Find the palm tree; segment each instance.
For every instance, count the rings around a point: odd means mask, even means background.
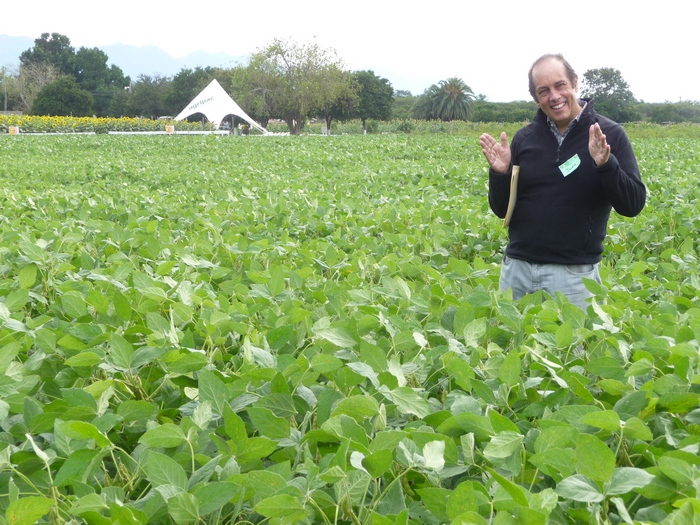
[[[476,96],[468,85],[460,78],[453,77],[439,82],[436,90],[432,90],[432,112],[434,117],[443,121],[464,120],[468,120],[472,113]]]

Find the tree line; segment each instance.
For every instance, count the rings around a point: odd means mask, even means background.
[[[437,82],[416,96],[406,91],[395,91],[388,80],[370,71],[348,71],[334,50],[322,48],[314,43],[301,43],[277,39],[252,55],[247,64],[229,68],[200,67],[182,70],[172,77],[143,75],[131,80],[118,66],[108,64],[108,56],[101,49],[80,47],[77,52],[66,35],[43,33],[33,46],[21,54],[17,71],[4,72],[5,109],[37,114],[110,117],[131,116],[155,117],[177,115],[214,77],[251,117],[264,126],[272,119],[284,120],[292,134],[298,134],[309,118],[324,119],[329,129],[334,120],[360,119],[365,129],[369,120],[411,119],[452,121],[465,120],[488,122],[523,122],[531,119],[537,109],[534,101],[491,103],[484,95],[475,95],[463,79],[452,77]],[[597,111],[619,122],[648,121],[660,123],[685,121],[700,122],[700,101],[651,104],[637,101],[618,70],[611,68],[588,70],[582,77],[581,96],[594,98]]]

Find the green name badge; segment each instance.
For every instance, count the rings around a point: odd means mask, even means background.
[[[580,158],[577,154],[572,157],[559,166],[559,168],[563,175],[566,177],[578,168],[581,162]]]

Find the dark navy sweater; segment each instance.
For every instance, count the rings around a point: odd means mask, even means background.
[[[546,115],[539,109],[534,121],[518,131],[511,142],[512,164],[520,166],[517,202],[509,227],[509,242],[505,255],[537,263],[574,264],[595,263],[601,260],[608,221],[611,209],[624,216],[633,217],[642,211],[646,200],[646,189],[641,179],[636,159],[628,138],[622,127],[613,121],[595,113],[592,101],[588,101],[577,122],[572,127],[560,146],[548,124]],[[491,170],[489,176],[489,203],[494,213],[502,219],[505,215],[509,196],[511,172],[500,174]],[[611,155],[605,166],[596,166],[588,150],[589,127],[597,121],[611,148]],[[575,169],[561,167],[567,160]]]

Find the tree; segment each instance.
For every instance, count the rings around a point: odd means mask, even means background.
[[[130,116],[148,116],[153,117],[162,116],[168,114],[164,100],[170,82],[167,77],[158,76],[140,75],[137,80],[132,84],[126,107],[126,114]]]
[[[38,94],[43,88],[57,79],[60,75],[58,68],[52,64],[47,62],[37,62],[20,65],[16,80],[16,91],[19,101],[16,109],[25,112],[30,112],[33,104]]]
[[[81,88],[91,93],[94,99],[93,112],[99,116],[109,116],[113,98],[119,93],[123,92],[125,87],[129,84],[130,79],[124,75],[121,69],[116,66],[108,66],[108,55],[98,48],[89,48],[81,47],[75,55],[76,79]]]
[[[40,38],[34,40],[34,47],[22,52],[20,56],[20,64],[23,66],[40,63],[45,64],[50,64],[57,68],[61,74],[68,75],[75,75],[75,50],[70,44],[70,39],[66,36],[55,32],[50,34],[48,33],[42,33]]]
[[[462,120],[467,121],[473,112],[474,101],[476,97],[470,87],[466,85],[462,79],[454,77],[440,81],[438,92],[433,100],[433,111],[436,118],[445,121]]]
[[[248,66],[248,71],[244,78],[247,90],[255,92],[264,105],[264,110],[272,116],[281,117],[287,124],[291,134],[299,134],[306,118],[320,113],[328,102],[338,97],[347,87],[348,77],[337,73],[343,69],[342,62],[333,50],[320,48],[317,44],[299,44],[289,41],[275,39],[269,46],[253,55]]]
[[[355,80],[360,87],[359,96],[359,104],[356,111],[357,115],[361,120],[363,125],[363,129],[366,133],[366,119],[386,120],[391,117],[393,98],[393,89],[390,83],[387,79],[378,76],[371,70],[369,71],[358,71],[354,73]]]
[[[597,112],[617,122],[623,123],[637,120],[641,117],[634,107],[636,100],[627,83],[623,78],[619,70],[612,68],[600,68],[586,71],[583,76],[581,91],[583,97],[592,98]]]
[[[89,116],[92,112],[93,98],[91,94],[80,87],[73,77],[66,75],[60,77],[51,83],[45,86],[38,94],[31,108],[32,114],[44,115],[75,116]]]
[[[417,99],[411,109],[411,113],[414,117],[429,120],[435,119],[444,121],[463,120],[468,120],[473,112],[476,96],[468,85],[460,78],[452,77],[431,86]]]

